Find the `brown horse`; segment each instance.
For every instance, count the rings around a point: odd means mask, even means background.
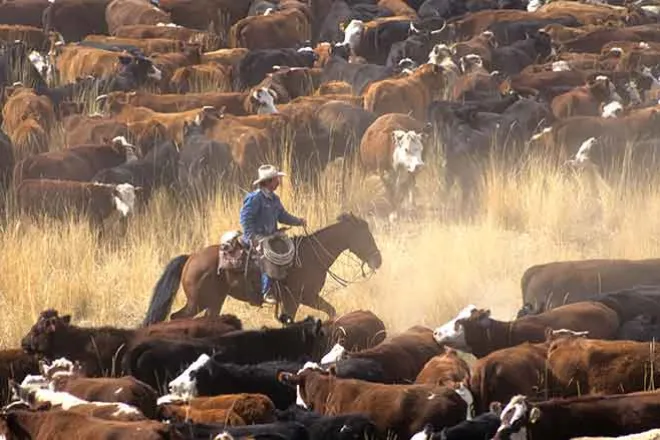
[[[293,241],[297,244],[297,253],[294,259],[301,264],[294,264],[289,270],[285,281],[286,289],[279,289],[283,312],[280,320],[293,320],[300,305],[305,305],[324,312],[331,318],[336,315],[336,309],[319,295],[329,269],[337,258],[344,250],[348,249],[373,270],[379,268],[382,262],[381,255],[366,221],[352,214],[343,214],[338,217],[337,222],[310,235],[293,237]],[[246,281],[243,276],[233,277],[222,271],[218,274],[219,245],[211,245],[192,255],[181,255],[170,261],[156,285],[143,325],[148,325],[165,320],[170,310],[179,285],[182,284],[187,300],[184,307],[170,316],[174,319],[193,317],[206,308],[206,315],[218,315],[228,294],[239,301],[251,302],[245,287]]]

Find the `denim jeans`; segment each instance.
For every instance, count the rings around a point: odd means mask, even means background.
[[[266,294],[270,288],[272,284],[272,280],[266,273],[262,273],[261,276],[262,291],[262,295]]]

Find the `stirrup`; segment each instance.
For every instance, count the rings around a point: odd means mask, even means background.
[[[277,304],[277,300],[273,294],[270,291],[263,295],[263,301],[265,304],[269,304],[272,305]]]

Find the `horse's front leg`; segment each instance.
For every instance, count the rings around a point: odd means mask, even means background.
[[[330,319],[334,318],[337,313],[335,307],[327,301],[319,296],[316,300],[314,304],[304,304],[315,309],[323,312],[327,314]]]
[[[282,306],[280,316],[275,317],[281,322],[294,322],[297,311],[300,305],[300,299],[295,295],[295,291],[291,289],[284,283],[277,283],[278,291]]]

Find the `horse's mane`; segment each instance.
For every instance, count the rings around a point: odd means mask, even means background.
[[[314,236],[335,227],[341,223],[345,223],[352,222],[358,224],[362,223],[367,224],[365,220],[357,216],[350,212],[344,212],[337,216],[336,221],[317,230],[308,234],[304,234],[294,235],[291,239],[297,240],[306,238]]]

